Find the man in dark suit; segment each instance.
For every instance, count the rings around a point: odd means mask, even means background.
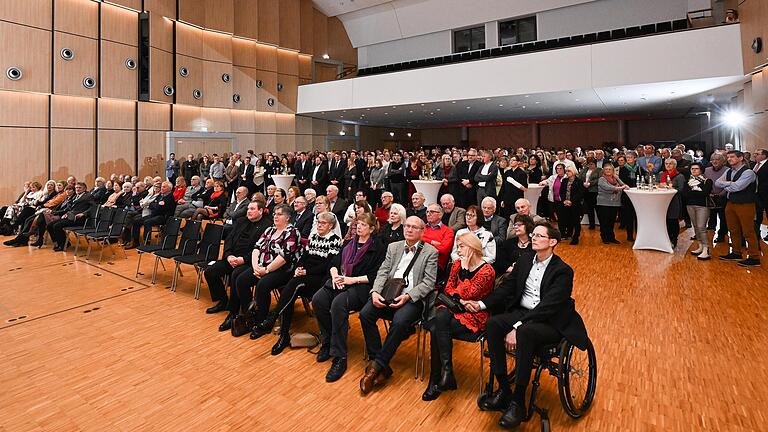
[[[506,239],[509,221],[495,213],[497,208],[496,200],[491,197],[485,197],[481,203],[482,216],[478,222],[479,225],[482,226],[493,235],[498,247],[500,247],[502,242]]]
[[[459,205],[465,209],[470,205],[477,205],[477,185],[475,182],[475,177],[482,164],[476,160],[477,156],[477,150],[472,148],[467,152],[467,159],[460,162],[456,167],[460,190]]]
[[[407,195],[407,187],[405,175],[405,168],[402,161],[402,154],[398,151],[393,153],[393,159],[389,164],[387,170],[386,178],[390,185],[390,191],[393,195],[395,202],[407,207],[408,198]]]
[[[133,223],[132,236],[132,243],[124,248],[129,249],[137,247],[139,243],[140,227],[144,226],[144,231],[145,239],[148,239],[153,226],[160,226],[164,225],[169,217],[173,216],[176,204],[173,198],[173,187],[168,181],[162,183],[160,192],[154,200],[149,205],[150,215],[135,219]]]
[[[755,158],[755,165],[753,169],[757,178],[756,198],[755,203],[756,211],[755,226],[755,230],[758,237],[760,236],[760,229],[764,214],[768,214],[768,165],[768,150],[764,149],[758,149],[754,152]],[[762,239],[768,241],[768,234]]]
[[[194,155],[188,153],[187,160],[181,164],[181,176],[184,177],[187,185],[191,184],[191,180],[192,176],[199,174],[199,165],[198,161],[194,159]]]
[[[518,261],[513,271],[494,291],[481,301],[461,301],[470,312],[488,309],[492,315],[487,324],[487,336],[491,361],[491,370],[499,383],[498,391],[482,396],[478,403],[482,409],[504,411],[499,425],[506,428],[514,428],[524,420],[526,412],[525,398],[535,355],[546,345],[557,344],[563,337],[580,349],[585,350],[589,342],[586,329],[571,297],[574,271],[552,251],[561,239],[560,232],[546,222],[535,226],[532,235],[532,248],[534,253],[523,255]],[[515,375],[515,389],[511,392],[507,367],[506,352],[516,350]]]
[[[239,218],[229,236],[225,237],[223,257],[205,270],[204,276],[208,284],[212,300],[218,303],[205,311],[210,314],[227,310],[228,298],[223,280],[224,276],[231,275],[238,269],[249,269],[251,265],[251,257],[254,245],[265,231],[272,223],[270,219],[263,215],[264,206],[262,202],[255,201],[248,204],[246,216]],[[233,316],[228,316],[219,328],[220,331],[230,330]]]
[[[47,226],[48,231],[54,243],[53,251],[63,251],[66,246],[67,237],[64,228],[84,223],[84,219],[91,211],[93,199],[90,193],[86,192],[87,186],[84,182],[78,182],[75,186],[75,195],[72,200],[68,211],[58,220],[51,223]]]
[[[90,191],[94,204],[99,205],[106,203],[112,191],[108,191],[105,186],[106,180],[102,177],[97,177],[95,180],[95,187]]]
[[[329,206],[330,211],[336,215],[338,221],[344,221],[344,215],[347,209],[347,202],[343,198],[339,197],[339,188],[333,185],[331,185],[326,188],[326,195],[328,199],[329,203],[328,208]],[[345,224],[341,224],[342,231],[345,231]]]
[[[224,233],[223,237],[226,238],[232,230],[234,225],[237,220],[246,215],[248,204],[249,190],[241,185],[235,192],[235,201],[231,203],[222,215],[222,219],[224,222]]]
[[[318,156],[314,158],[314,163],[311,167],[309,179],[309,187],[317,191],[324,191],[329,183],[329,171],[328,164],[323,162],[321,158]]]
[[[335,153],[333,161],[331,163],[331,169],[329,173],[330,184],[336,186],[342,193],[345,189],[344,179],[345,173],[347,169],[347,164],[346,160],[342,159],[340,153]]]
[[[293,205],[294,209],[294,214],[291,220],[291,224],[300,232],[302,238],[309,238],[313,224],[313,215],[311,211],[307,209],[307,203],[306,198],[302,196],[299,196],[294,199]]]
[[[256,186],[253,181],[255,169],[255,166],[251,162],[250,157],[246,156],[243,163],[240,167],[240,174],[239,187],[246,187],[248,190],[249,197],[256,190]]]
[[[310,178],[312,174],[312,163],[307,158],[307,154],[304,152],[300,152],[298,158],[294,164],[293,171],[295,177],[294,179],[297,183],[302,193],[309,187],[310,183]]]

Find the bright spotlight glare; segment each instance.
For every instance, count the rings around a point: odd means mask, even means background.
[[[743,124],[746,119],[745,115],[740,112],[736,111],[730,111],[725,113],[724,118],[724,122],[729,126],[733,128],[738,128]]]

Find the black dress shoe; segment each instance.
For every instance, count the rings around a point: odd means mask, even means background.
[[[229,331],[232,327],[233,316],[230,312],[227,316],[218,329],[221,332]]]
[[[15,237],[14,239],[8,240],[2,243],[6,246],[14,246],[17,242]]]
[[[499,389],[489,395],[484,399],[480,405],[480,409],[486,411],[504,411],[508,408],[510,400],[511,392],[508,390],[503,389]]]
[[[60,252],[64,250],[64,248],[60,246],[56,245],[53,249],[54,252]]]
[[[633,236],[628,236],[627,239],[628,242],[634,242],[634,240],[635,240]]]
[[[280,354],[286,348],[290,346],[290,342],[291,340],[289,335],[280,334],[278,340],[273,346],[271,350],[271,355],[275,356]]]
[[[256,324],[255,328],[262,332],[269,333],[274,327],[278,317],[279,316],[277,312],[273,311],[268,314],[264,321]]]
[[[438,387],[437,385],[431,384],[427,386],[427,388],[422,395],[422,400],[425,401],[430,401],[435,400],[440,396],[441,392]]]
[[[437,384],[437,386],[441,392],[457,389],[457,384],[453,373],[452,368],[448,367],[442,370],[441,376]]]
[[[266,331],[263,330],[257,327],[254,327],[251,332],[250,337],[251,340],[255,340],[269,333],[270,333],[271,329]]]
[[[333,382],[338,381],[342,377],[345,372],[347,368],[347,358],[334,358],[333,362],[331,367],[326,375],[326,382]]]
[[[330,353],[330,346],[325,344],[322,344],[316,356],[316,360],[319,364],[320,363],[327,361],[331,358]]]
[[[499,426],[506,429],[511,429],[516,427],[520,425],[525,418],[525,410],[518,403],[513,401],[508,408],[504,413],[501,418],[499,422]]]
[[[215,305],[211,307],[206,309],[206,313],[209,314],[213,314],[227,310],[227,302],[225,301],[220,301]]]
[[[609,243],[614,244],[620,244],[620,242],[618,240],[614,239],[610,240],[609,239]]]
[[[574,238],[570,241],[570,245],[577,245],[579,244],[579,240],[578,238]]]

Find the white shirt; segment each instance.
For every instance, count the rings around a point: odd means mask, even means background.
[[[312,181],[317,181],[317,174],[321,166],[322,165],[318,165],[314,166],[312,177]]]
[[[547,259],[542,262],[538,262],[538,257],[534,255],[533,262],[533,266],[531,269],[525,284],[525,290],[521,299],[520,306],[530,310],[536,307],[540,302],[540,293],[541,281],[548,265],[551,260],[553,255],[550,255]]]
[[[407,294],[412,287],[411,281],[412,279],[413,270],[410,271],[408,275],[404,275],[406,270],[415,256],[417,242],[415,246],[411,248],[411,251],[404,251],[404,252],[400,260],[394,274],[394,278],[399,278],[406,279],[407,287],[404,289],[402,294]],[[407,248],[407,242],[406,245]]]
[[[552,172],[555,172],[556,167],[561,164],[565,165],[566,170],[566,172],[568,168],[570,168],[577,172],[576,166],[574,162],[567,158],[563,160],[562,161],[558,160],[553,163],[552,168]]]

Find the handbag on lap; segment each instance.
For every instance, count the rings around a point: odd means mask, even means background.
[[[382,290],[381,294],[386,304],[394,303],[394,299],[400,296],[404,290],[408,285],[407,277],[410,273],[423,247],[423,243],[419,242],[414,256],[405,271],[405,278],[391,278],[386,281]]]

